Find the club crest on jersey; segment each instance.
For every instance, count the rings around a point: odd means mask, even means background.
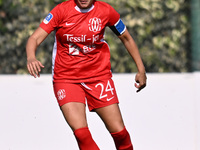
[[[45,19],[42,21],[46,24],[48,24],[51,20],[53,17],[53,16],[50,12]]]
[[[102,26],[102,22],[101,19],[100,19],[96,17],[92,18],[89,20],[89,30],[93,32],[97,32],[101,30]]]

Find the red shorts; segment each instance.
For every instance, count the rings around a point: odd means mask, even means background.
[[[90,111],[95,110],[93,109],[104,107],[112,104],[119,103],[118,100],[118,99],[114,85],[112,78],[107,80],[105,80],[89,83],[72,83],[58,82],[54,82],[53,86],[54,88],[54,93],[60,106],[70,102],[78,102],[86,104],[86,99]]]

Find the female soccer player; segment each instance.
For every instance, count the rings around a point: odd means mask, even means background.
[[[79,148],[82,150],[100,150],[91,136],[86,119],[85,105],[87,100],[89,110],[97,113],[103,121],[114,140],[117,150],[133,150],[133,148],[129,134],[125,127],[118,105],[118,100],[113,81],[111,78],[112,77],[110,61],[110,53],[108,44],[104,41],[104,31],[107,26],[117,35],[124,45],[137,65],[138,71],[135,78],[137,91],[139,91],[146,86],[146,79],[145,68],[142,61],[137,47],[133,39],[129,33],[121,19],[119,14],[107,3],[94,0],[69,0],[57,5],[48,15],[33,34],[29,37],[26,48],[27,56],[27,67],[30,74],[35,77],[39,77],[39,73],[44,66],[36,58],[35,53],[37,48],[53,30],[55,33],[55,41],[53,49],[52,67],[54,92],[65,119],[73,131],[78,143]]]

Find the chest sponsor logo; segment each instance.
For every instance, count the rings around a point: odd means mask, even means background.
[[[89,21],[89,25],[88,23],[89,27],[89,30],[93,32],[97,32],[100,31],[102,27],[102,23],[101,19],[100,19],[96,17],[94,17],[95,18],[91,18]]]
[[[87,42],[94,43],[100,39],[100,36],[98,35],[92,35],[92,37],[88,37],[87,35],[82,35],[76,36],[72,34],[64,34],[63,37],[66,37],[66,41],[69,42]]]
[[[87,35],[82,35],[76,36],[72,34],[64,34],[63,37],[66,37],[66,41],[69,42],[69,54],[74,55],[79,55],[79,51],[81,51],[86,54],[87,53],[91,52],[96,49],[96,47],[94,43],[98,41],[99,41],[100,37],[99,35],[92,35],[92,37],[87,37]],[[88,43],[92,43],[88,45],[86,44],[81,48],[76,45],[75,43],[86,43],[84,42]]]

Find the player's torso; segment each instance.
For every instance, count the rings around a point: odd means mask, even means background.
[[[97,80],[102,79],[106,79],[111,77],[110,67],[110,52],[107,43],[103,40],[105,28],[109,22],[109,18],[107,14],[109,13],[109,9],[103,7],[107,7],[107,5],[95,3],[94,6],[85,12],[81,12],[81,10],[76,6],[71,6],[67,5],[61,12],[63,12],[60,17],[60,21],[56,29],[56,49],[53,56],[53,63],[54,81],[64,80],[67,82],[88,82]]]
[[[67,14],[63,14],[63,19],[58,28],[57,27],[56,35],[57,41],[59,41],[61,47],[67,49],[65,49],[69,54],[73,55],[77,55],[81,53],[85,54],[90,53],[96,49],[100,50],[98,47],[99,44],[102,44],[105,28],[107,23],[107,19],[105,14],[104,14],[103,10],[96,8],[100,6],[96,5],[85,12],[80,12],[81,10],[77,7],[71,8],[71,10],[69,10]]]

